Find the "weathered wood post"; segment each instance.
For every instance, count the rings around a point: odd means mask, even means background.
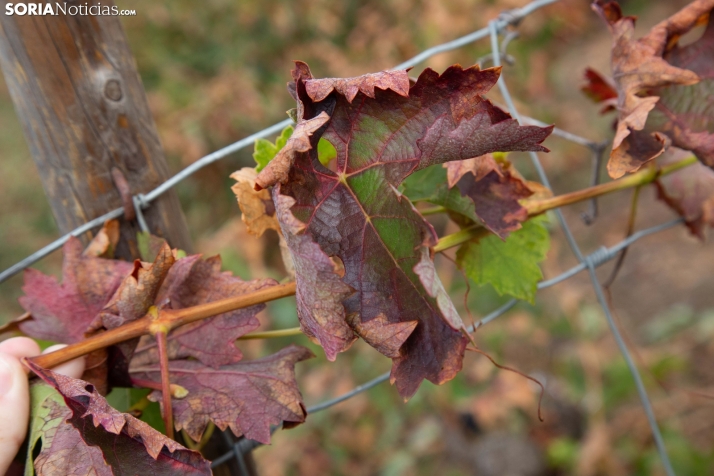
[[[66,233],[89,220],[123,205],[121,195],[112,176],[112,169],[118,169],[126,179],[132,194],[145,193],[163,182],[170,175],[142,84],[118,16],[104,15],[29,15],[7,15],[7,0],[0,0],[0,63],[34,160],[60,231]],[[188,251],[192,248],[189,233],[175,192],[169,191],[153,202],[144,213],[151,232],[167,239],[171,245]],[[139,257],[136,242],[137,223],[123,220],[117,255],[124,258]],[[91,0],[81,5],[113,7],[112,0]],[[66,6],[79,4],[71,0]],[[56,10],[55,2],[48,2]]]

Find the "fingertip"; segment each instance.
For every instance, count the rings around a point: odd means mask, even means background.
[[[59,365],[51,369],[54,372],[73,378],[80,379],[85,369],[85,357],[83,356]],[[42,353],[44,354],[56,351],[67,346],[64,344],[57,344],[47,348]]]
[[[21,445],[26,434],[29,411],[29,403],[28,380],[23,368],[16,356],[2,352],[0,356],[0,429],[0,473],[2,473],[8,468]]]
[[[0,343],[0,352],[10,355],[19,359],[26,357],[33,357],[39,355],[41,351],[39,346],[35,340],[24,336],[22,337],[14,337],[6,340]]]

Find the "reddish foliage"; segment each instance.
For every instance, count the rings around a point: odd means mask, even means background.
[[[375,325],[371,321],[377,319],[385,325],[405,324],[374,333],[382,341],[385,332],[394,332],[403,339],[416,321],[416,326],[395,357],[393,344],[378,347],[393,357],[392,380],[405,398],[413,395],[424,377],[437,384],[452,379],[460,369],[466,341],[458,329],[463,326],[450,300],[438,292],[440,283],[429,281],[428,290],[422,282],[423,275],[439,279],[426,268],[434,267],[429,256],[424,261],[422,250],[436,244],[435,231],[396,190],[403,179],[416,170],[444,162],[472,158],[492,151],[545,150],[540,144],[550,133],[551,128],[521,127],[506,113],[481,96],[498,80],[499,69],[480,70],[476,67],[465,69],[455,65],[440,75],[427,68],[405,96],[399,85],[393,87],[399,92],[378,89],[393,82],[381,73],[345,80],[330,80],[319,84],[332,85],[336,89],[325,97],[322,88],[310,88],[312,77],[306,65],[297,62],[292,90],[298,101],[299,120],[304,122],[327,113],[331,118],[325,127],[311,136],[311,149],[297,154],[280,192],[296,200],[291,212],[306,226],[306,231],[327,256],[337,256],[344,263],[345,275],[342,280],[356,292],[343,301],[350,323],[363,334]],[[322,166],[316,156],[316,144],[321,137],[331,142],[337,152],[335,170]],[[339,93],[355,83],[375,97],[361,92],[346,97]],[[315,279],[297,272],[297,282]],[[273,185],[276,180],[263,182],[261,186]]]
[[[173,399],[173,410],[177,429],[185,429],[194,440],[199,441],[210,419],[223,430],[229,427],[236,436],[244,435],[248,438],[268,444],[270,440],[270,426],[283,422],[302,423],[306,414],[295,378],[294,367],[297,362],[313,357],[312,353],[305,348],[292,345],[272,355],[255,361],[241,362],[213,369],[193,360],[171,361],[169,365],[171,381],[187,389],[189,394],[183,399]],[[137,366],[131,370],[139,378],[160,382],[160,369],[158,364]],[[161,392],[155,391],[149,397],[154,401],[162,401]]]
[[[28,362],[29,367],[41,378],[60,393],[71,413],[68,417],[68,422],[76,429],[85,445],[99,448],[106,462],[111,468],[112,474],[195,475],[211,475],[210,465],[199,453],[189,450],[130,415],[121,413],[112,408],[91,384],[84,381],[70,378],[36,366],[32,362]],[[73,457],[71,467],[76,467],[77,453],[71,452],[66,457]],[[55,436],[58,452],[68,443],[62,444]],[[83,464],[90,463],[85,460]]]

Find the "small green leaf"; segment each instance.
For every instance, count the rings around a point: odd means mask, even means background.
[[[463,216],[474,222],[480,223],[481,222],[476,215],[474,204],[468,197],[462,196],[458,188],[456,187],[449,189],[447,182],[447,172],[443,167],[437,166],[432,166],[414,173],[408,177],[403,184],[403,192],[412,202],[423,201],[444,207],[448,210]]]
[[[254,150],[253,157],[257,165],[256,169],[257,173],[264,169],[267,165],[285,145],[292,134],[294,130],[292,126],[287,126],[277,138],[275,144],[271,143],[269,140],[261,139],[256,140]]]
[[[533,303],[537,288],[537,284],[543,277],[538,263],[544,260],[550,244],[548,231],[546,227],[547,217],[539,216],[524,222],[522,228],[510,234],[504,242],[492,234],[478,241],[464,244],[457,253],[457,259],[469,278],[479,285],[491,284],[500,295],[506,294]]]
[[[322,165],[327,166],[331,160],[337,157],[337,152],[333,144],[325,139],[321,138],[318,143],[318,148],[317,146],[318,154],[318,159]]]

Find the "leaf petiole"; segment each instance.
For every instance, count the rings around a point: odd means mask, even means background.
[[[303,333],[300,327],[291,328],[250,333],[237,338],[237,340],[269,339],[289,336],[302,335]]]

